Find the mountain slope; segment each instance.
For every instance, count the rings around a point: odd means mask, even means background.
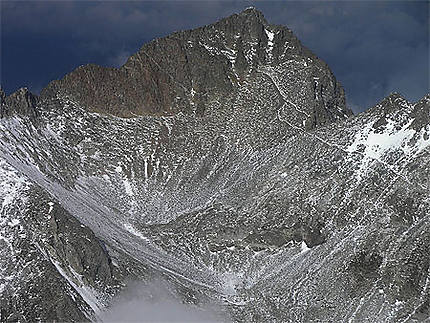
[[[429,213],[430,96],[412,104],[395,93],[367,111],[354,117],[346,107],[342,88],[326,65],[302,45],[286,27],[269,25],[259,11],[251,8],[211,25],[159,39],[145,45],[119,69],[82,66],[61,80],[52,82],[38,99],[23,89],[7,98],[2,96],[0,146],[2,196],[2,239],[13,253],[35,254],[18,260],[10,255],[1,263],[1,314],[8,320],[94,320],[129,280],[167,280],[179,301],[200,306],[217,303],[225,320],[294,322],[323,321],[421,321],[429,317]],[[14,292],[32,285],[31,294],[58,300],[56,311],[47,309],[40,301]],[[21,273],[26,269],[39,267],[43,279],[53,279],[41,289],[36,280]],[[22,271],[9,264],[21,262]]]

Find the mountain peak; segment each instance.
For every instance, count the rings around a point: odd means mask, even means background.
[[[407,99],[402,96],[399,92],[393,91],[395,92],[392,92],[386,97],[381,101],[390,100],[406,100],[407,102]]]
[[[29,116],[33,119],[36,115],[37,96],[33,94],[25,87],[19,89],[10,95],[6,97],[0,93],[0,96],[2,96],[1,103],[1,111],[0,116],[3,117],[16,113]]]
[[[374,112],[381,113],[385,115],[399,110],[406,106],[410,106],[411,104],[408,100],[403,97],[400,93],[396,92],[392,92],[369,110],[369,112]]]
[[[232,24],[237,26],[241,28],[247,26],[251,32],[255,26],[266,26],[269,24],[265,18],[263,13],[254,7],[249,7],[239,13],[232,15],[220,20],[218,23],[223,23],[227,22],[228,24]],[[214,24],[217,25],[217,23]]]
[[[211,103],[216,102],[224,109],[236,105],[244,84],[258,83],[262,92],[268,85],[276,96],[285,101],[297,102],[302,108],[294,104],[284,109],[294,109],[299,125],[307,124],[307,129],[348,116],[345,106],[343,88],[336,80],[326,64],[304,47],[288,28],[268,24],[262,12],[254,8],[247,8],[241,12],[222,19],[210,25],[191,30],[177,32],[169,36],[147,43],[119,69],[88,65],[77,69],[60,80],[52,82],[41,94],[43,100],[59,92],[63,95],[72,98],[91,111],[112,114],[124,117],[147,114],[170,115],[182,112],[200,115],[211,109]],[[299,83],[308,90],[301,98],[297,97]]]
[[[428,93],[425,95],[420,99],[415,103],[429,103],[430,101],[430,93]]]
[[[267,23],[266,19],[264,18],[264,14],[260,11],[258,10],[254,7],[248,7],[241,12],[240,11],[239,16],[243,16],[250,17],[254,18],[254,17],[266,23]]]

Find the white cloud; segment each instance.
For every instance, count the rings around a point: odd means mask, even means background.
[[[225,322],[230,320],[225,313],[222,313],[220,307],[207,304],[201,307],[183,303],[178,296],[174,294],[172,286],[160,281],[155,281],[146,285],[141,282],[131,282],[109,309],[101,314],[100,319],[104,322],[142,322],[140,323],[150,322]]]
[[[108,61],[109,64],[114,67],[120,67],[124,64],[125,64],[129,57],[133,54],[128,51],[122,50],[109,58]]]

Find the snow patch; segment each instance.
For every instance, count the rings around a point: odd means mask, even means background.
[[[227,50],[221,50],[221,54],[222,52],[227,58],[230,62],[232,67],[234,68],[237,56],[237,52],[235,50],[228,48],[225,49]]]
[[[0,213],[3,213],[4,210],[12,204],[14,200],[18,197],[21,190],[25,187],[27,183],[25,178],[17,173],[12,167],[7,164],[4,160],[0,159],[0,196],[1,206]]]
[[[148,177],[148,161],[146,157],[144,160],[144,167],[145,179],[148,179],[149,175]]]
[[[20,220],[16,216],[16,212],[10,210],[18,206],[21,199],[22,199],[21,194],[27,188],[29,184],[26,178],[20,174],[4,160],[0,158],[0,240],[4,241],[13,251],[12,246],[15,239],[12,228],[16,227],[20,224]],[[0,280],[7,280],[0,267]]]
[[[126,194],[129,196],[133,196],[133,191],[132,186],[129,180],[125,178],[123,181],[124,186]]]
[[[51,262],[53,263],[57,270],[68,282],[82,298],[85,302],[85,303],[89,305],[96,315],[99,315],[103,306],[99,301],[94,294],[95,294],[92,290],[92,289],[86,286],[82,283],[81,283],[79,287],[66,273],[61,267],[59,263],[51,258]]]
[[[371,124],[367,125],[365,129],[357,135],[355,140],[347,150],[351,152],[357,151],[363,144],[365,148],[365,158],[369,158],[378,159],[388,151],[403,148],[405,151],[405,144],[407,139],[411,139],[415,132],[413,129],[408,129],[411,123],[406,124],[403,128],[398,131],[394,131],[395,124],[392,120],[386,125],[386,130],[382,133],[375,133]]]
[[[265,29],[265,32],[268,38],[267,50],[266,51],[268,55],[270,61],[273,57],[273,55],[272,53],[274,45],[274,32],[271,31],[267,29]]]
[[[237,292],[236,287],[240,281],[240,279],[237,275],[236,273],[231,272],[227,272],[222,275],[222,276],[224,283],[224,294],[232,296],[233,295],[237,295]]]
[[[122,181],[125,191],[126,195],[131,196],[135,195],[134,194],[131,182],[129,180],[126,175],[125,173],[124,175],[123,169],[121,165],[119,165],[115,168],[115,172],[121,175],[122,179]]]
[[[308,247],[305,241],[302,241],[301,244],[301,254],[307,253],[307,252],[312,249]]]
[[[394,120],[389,120],[386,125],[384,131],[381,133],[377,133],[370,122],[361,132],[357,133],[351,145],[345,150],[351,153],[360,153],[363,157],[359,168],[356,174],[357,179],[361,180],[366,172],[370,164],[373,160],[382,161],[386,154],[400,149],[405,155],[411,157],[415,156],[430,145],[430,139],[425,139],[426,128],[421,130],[421,133],[417,134],[414,129],[409,128],[413,120],[411,120],[400,129],[396,129],[396,124]],[[413,146],[409,145],[414,136],[419,138]]]
[[[48,202],[49,207],[48,214],[50,214],[52,212],[54,204],[53,202]]]
[[[8,222],[8,226],[13,227],[17,226],[20,222],[18,219],[13,219]]]
[[[124,228],[129,232],[143,240],[147,242],[150,242],[150,239],[142,234],[142,233],[137,230],[129,223],[125,223],[124,225],[123,223]]]

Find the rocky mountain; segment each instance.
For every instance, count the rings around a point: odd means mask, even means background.
[[[252,8],[196,30],[178,32],[146,44],[119,69],[85,65],[47,86],[38,98],[24,88],[7,97],[1,91],[0,150],[0,316],[2,321],[93,321],[107,319],[105,315],[132,282],[142,282],[143,289],[154,281],[162,281],[174,299],[190,308],[214,308],[219,321],[248,322],[411,322],[428,320],[430,303],[430,95],[413,104],[395,93],[365,112],[355,116],[345,105],[344,90],[326,64],[302,45],[288,28],[269,24],[260,12]]]

